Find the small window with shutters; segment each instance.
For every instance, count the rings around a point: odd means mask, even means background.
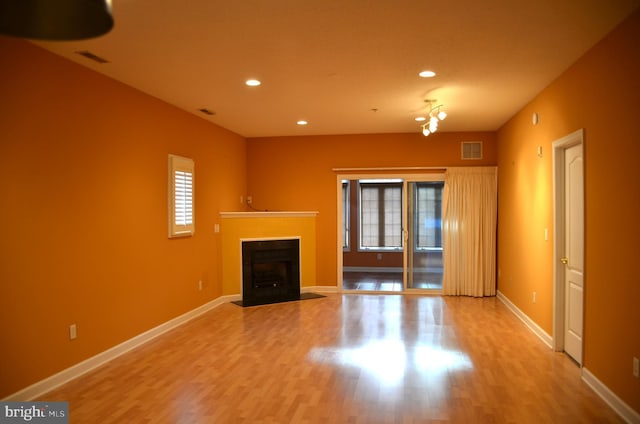
[[[190,236],[194,234],[195,225],[194,206],[194,160],[174,155],[169,155],[169,193],[168,197],[169,209],[169,238],[175,237]]]

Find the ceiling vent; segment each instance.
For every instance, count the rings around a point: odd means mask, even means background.
[[[109,63],[109,61],[92,53],[88,51],[77,51],[76,53],[86,58],[94,61],[101,64]]]
[[[462,160],[482,160],[482,142],[476,141],[471,142],[462,142],[461,144]]]

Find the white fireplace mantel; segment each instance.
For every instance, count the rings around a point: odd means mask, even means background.
[[[221,218],[251,218],[274,217],[313,217],[317,216],[319,212],[315,211],[252,211],[250,212],[220,212]]]

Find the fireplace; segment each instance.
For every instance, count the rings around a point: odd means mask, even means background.
[[[296,300],[300,300],[300,239],[283,239],[276,240],[242,241],[242,306],[250,306]]]

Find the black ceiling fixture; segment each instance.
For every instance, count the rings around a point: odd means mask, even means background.
[[[106,34],[112,29],[114,23],[112,17],[110,0],[0,0],[0,34],[32,39],[65,41],[91,38]]]

